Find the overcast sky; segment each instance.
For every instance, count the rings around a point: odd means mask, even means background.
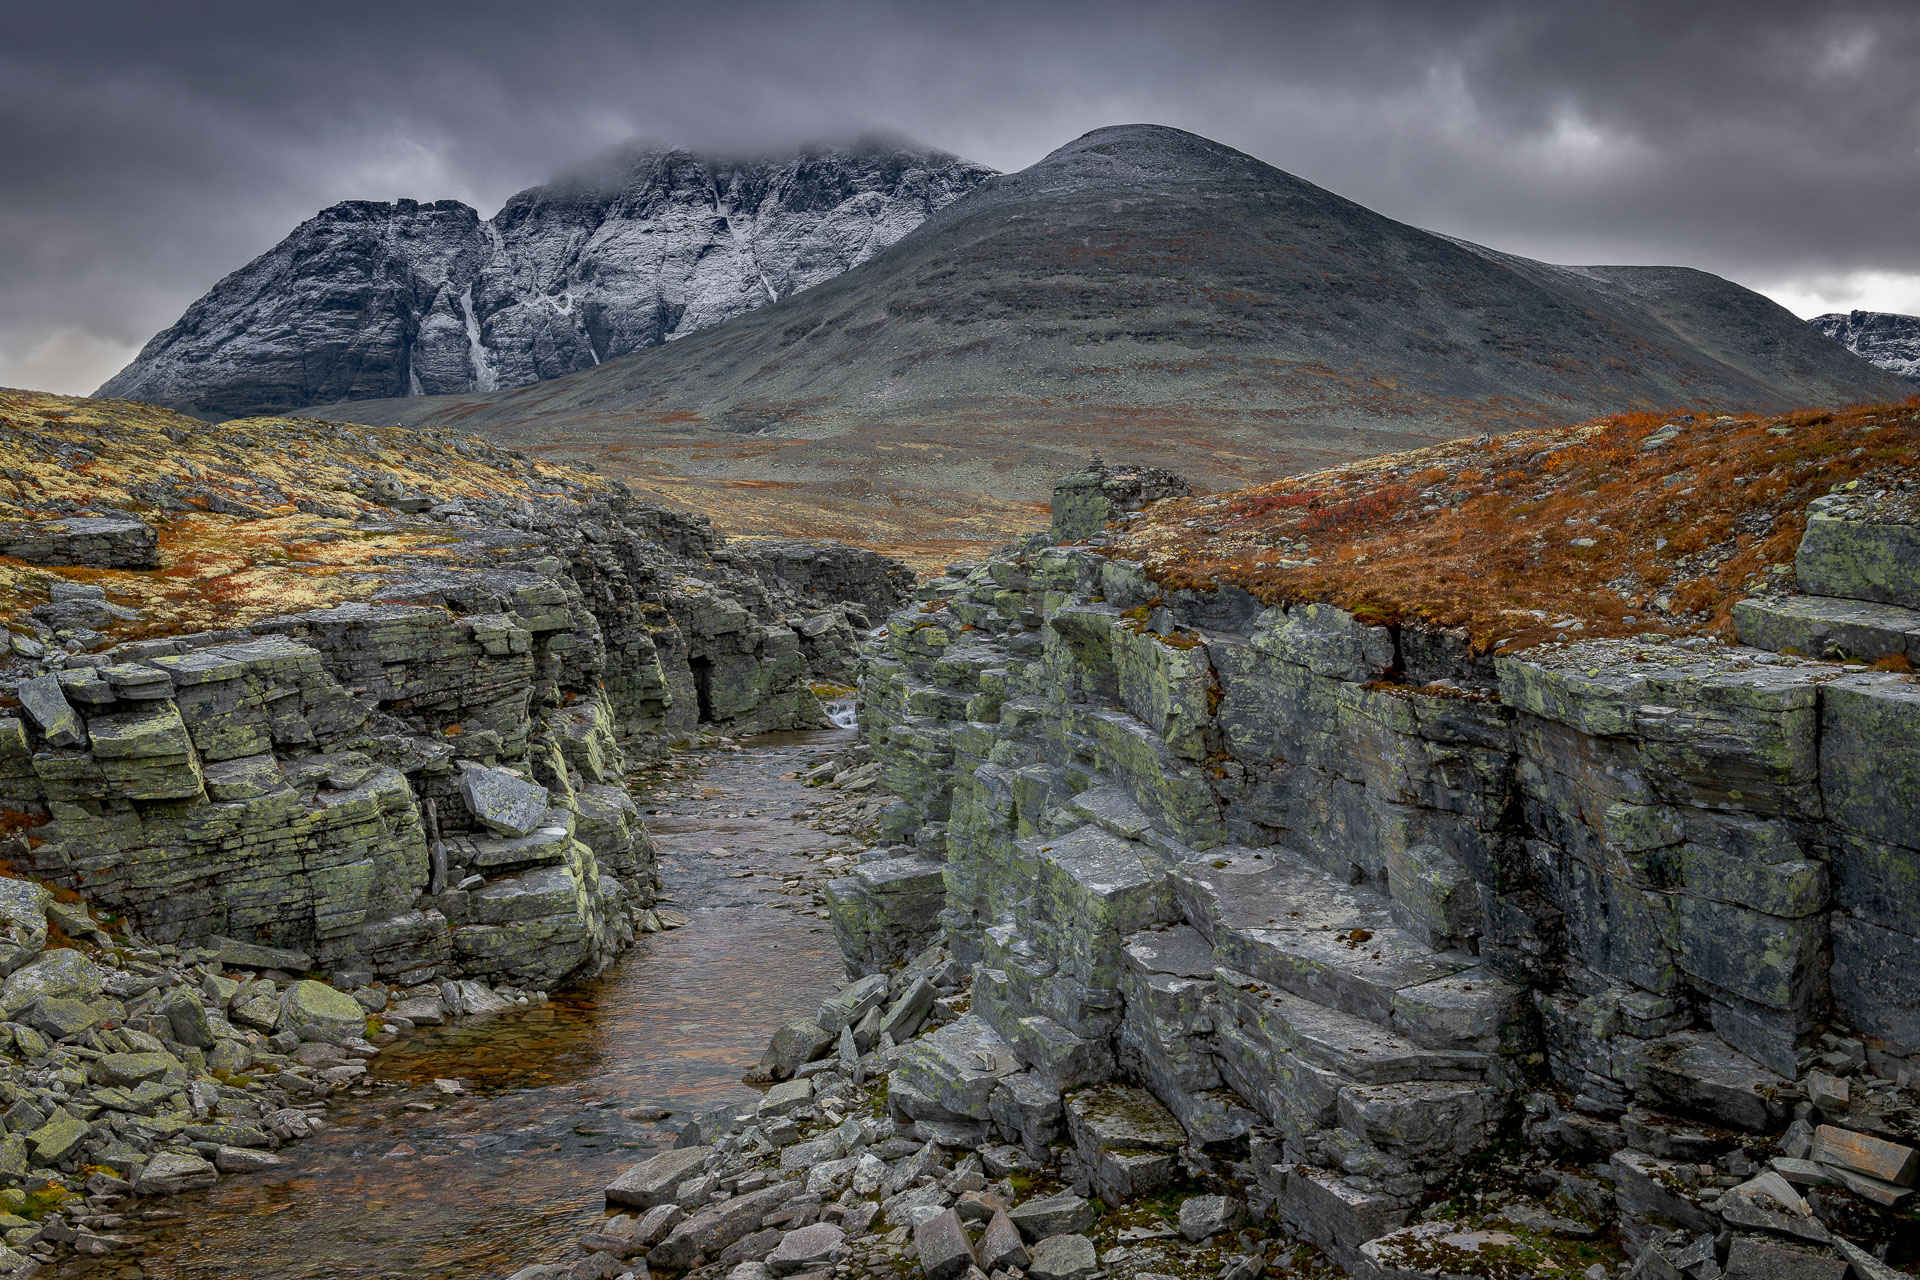
[[[659,5],[633,0],[157,4],[136,0],[63,5],[0,0],[0,384],[89,393],[201,293],[322,207],[345,198],[461,198],[491,215],[508,195],[628,138],[752,153],[884,127],[1001,169],[1018,169],[1093,127],[1146,120],[1215,138],[1404,221],[1530,256],[1571,263],[1677,263],[1705,268],[1767,293],[1803,316],[1854,307],[1920,313],[1920,4],[1660,2],[1145,3],[864,3]]]

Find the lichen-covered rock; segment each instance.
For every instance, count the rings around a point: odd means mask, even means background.
[[[280,997],[280,1011],[276,1029],[294,1033],[302,1040],[338,1043],[363,1036],[366,1029],[366,1011],[348,995],[317,981],[303,980],[291,984]]]
[[[1907,494],[1876,495],[1863,492],[1836,494],[1817,499],[1808,508],[1806,530],[1796,555],[1795,568],[1801,588],[1809,594],[1878,602],[1920,609],[1920,514]]]
[[[8,975],[38,957],[47,942],[47,907],[52,895],[41,885],[24,879],[0,878],[0,976]]]
[[[160,566],[155,528],[140,520],[124,516],[89,516],[0,527],[0,554],[42,566],[78,566],[113,569],[154,569]]]
[[[461,762],[461,792],[474,817],[491,829],[508,836],[522,837],[531,833],[545,818],[551,799],[546,788],[528,782],[517,774],[504,769],[488,768],[472,762]]]
[[[42,999],[53,998],[90,999],[100,993],[104,977],[101,968],[80,952],[71,948],[60,948],[48,952],[9,975],[0,987],[0,1011],[11,1017]]]
[[[969,1012],[895,1057],[888,1098],[897,1121],[970,1140],[980,1125],[1041,1155],[1061,1089],[1080,1174],[1110,1202],[1165,1184],[1179,1150],[1248,1142],[1267,1205],[1338,1258],[1399,1227],[1516,1119],[1543,1152],[1587,1164],[1642,1136],[1681,1158],[1694,1148],[1639,1117],[1656,1114],[1758,1135],[1779,1129],[1809,1060],[1846,1072],[1871,1058],[1887,1076],[1920,1048],[1920,925],[1911,884],[1920,861],[1920,719],[1910,677],[1704,640],[1566,640],[1488,659],[1457,634],[1378,625],[1322,601],[1263,608],[1230,592],[1192,593],[1149,582],[1140,565],[1031,539],[952,572],[889,622],[861,663],[862,731],[901,803],[887,826],[906,856],[940,860],[944,943],[972,969]],[[851,876],[830,897],[851,972],[885,954],[876,894]],[[1878,496],[1828,513],[1875,529],[1810,534],[1804,561],[1836,561],[1839,535],[1879,545],[1905,536]],[[1680,1213],[1711,1231],[1704,1205],[1666,1205],[1661,1171],[1639,1177],[1627,1161],[1626,1217]],[[1797,611],[1744,610],[1756,628],[1879,623],[1820,600]],[[1105,1123],[1102,1102],[1117,1074],[1143,1086],[1125,1124]],[[1885,572],[1816,586],[1872,601]],[[1518,1063],[1533,1062],[1556,1092],[1527,1094]],[[1083,485],[1067,484],[1058,509],[1074,520]],[[1848,1106],[1832,1084],[1819,1106]]]
[[[212,1164],[196,1156],[170,1152],[157,1155],[144,1166],[134,1184],[134,1189],[141,1194],[170,1195],[212,1186],[218,1182],[218,1172]]]

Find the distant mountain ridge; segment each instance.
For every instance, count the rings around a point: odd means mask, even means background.
[[[845,146],[813,147],[783,158],[738,159],[632,146],[511,198],[491,220],[458,201],[347,201],[323,210],[266,253],[219,282],[97,392],[219,417],[364,398],[487,392],[552,378],[691,333],[810,287],[861,263],[994,174],[984,166],[894,139],[864,139]]]
[[[1891,313],[1856,310],[1848,313],[1830,313],[1814,318],[1809,324],[1863,358],[1892,374],[1913,383],[1920,384],[1920,317]]]
[[[1043,499],[1052,476],[1081,466],[1089,453],[1166,467],[1220,489],[1438,439],[1644,408],[1778,409],[1905,396],[1905,385],[1835,344],[1765,297],[1703,271],[1665,267],[1565,267],[1528,260],[1407,226],[1216,142],[1174,129],[1142,124],[1097,130],[947,206],[883,253],[819,286],[660,347],[517,391],[315,408],[327,416],[458,425],[646,477],[675,474],[652,492],[712,511],[751,500],[772,528],[831,510],[841,522],[818,532],[903,541],[934,528],[968,536],[1005,529],[1000,513]]]

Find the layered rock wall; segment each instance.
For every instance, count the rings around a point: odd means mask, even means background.
[[[1861,1050],[1889,1085],[1920,1047],[1914,1000],[1920,957],[1907,883],[1920,858],[1920,689],[1905,675],[1686,638],[1569,642],[1490,660],[1460,635],[1374,625],[1326,603],[1267,608],[1236,590],[1165,594],[1136,565],[1036,537],[926,587],[861,660],[861,724],[899,805],[888,816],[898,845],[833,886],[837,922],[854,971],[882,968],[940,933],[974,973],[962,1049],[917,1060],[892,1080],[895,1114],[927,1125],[1057,1138],[1062,1091],[1119,1076],[1143,1085],[1181,1122],[1191,1158],[1222,1161],[1305,1234],[1357,1265],[1357,1246],[1395,1229],[1503,1133],[1582,1161],[1647,1147],[1673,1124],[1767,1132],[1809,1112],[1800,1074]],[[1884,559],[1865,543],[1905,531],[1855,525],[1857,563]],[[1643,1243],[1663,1216],[1641,1212],[1626,1223],[1631,1248]]]
[[[544,989],[598,969],[630,938],[654,897],[650,847],[624,780],[628,759],[706,727],[738,734],[821,723],[814,682],[845,681],[864,610],[898,601],[900,566],[850,547],[830,556],[840,572],[789,579],[778,564],[738,567],[704,522],[605,493],[586,501],[526,506],[509,521],[463,513],[439,521],[454,545],[390,572],[374,598],[270,618],[241,629],[183,634],[20,664],[7,687],[15,708],[0,712],[0,799],[13,867],[78,891],[152,941],[188,945],[216,936],[309,953],[317,965],[355,984],[378,979],[405,986],[461,975]]]

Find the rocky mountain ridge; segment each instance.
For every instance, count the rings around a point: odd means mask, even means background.
[[[1891,313],[1854,310],[1847,313],[1830,313],[1814,318],[1809,324],[1863,358],[1892,374],[1911,382],[1920,383],[1920,317]]]
[[[1175,469],[1204,487],[1225,489],[1443,438],[1567,421],[1631,407],[1713,406],[1715,412],[1901,398],[1905,385],[1826,340],[1771,300],[1705,272],[1667,267],[1568,267],[1529,261],[1402,224],[1229,147],[1174,129],[1138,124],[1095,131],[949,205],[886,252],[816,288],[675,342],[535,387],[486,395],[383,401],[355,409],[379,420],[446,423],[610,467],[642,484],[674,464],[688,477],[678,500],[768,521],[819,520],[902,544],[929,535],[998,540],[1009,521],[1030,522],[1053,477],[1101,451]]]
[[[741,159],[631,146],[513,197],[489,220],[459,201],[342,201],[302,224],[278,245],[218,283],[97,393],[158,403],[214,419],[361,398],[495,391],[552,378],[694,332],[819,283],[864,261],[991,176],[992,171],[944,153],[885,139],[864,139],[848,145],[810,148],[788,158]]]

